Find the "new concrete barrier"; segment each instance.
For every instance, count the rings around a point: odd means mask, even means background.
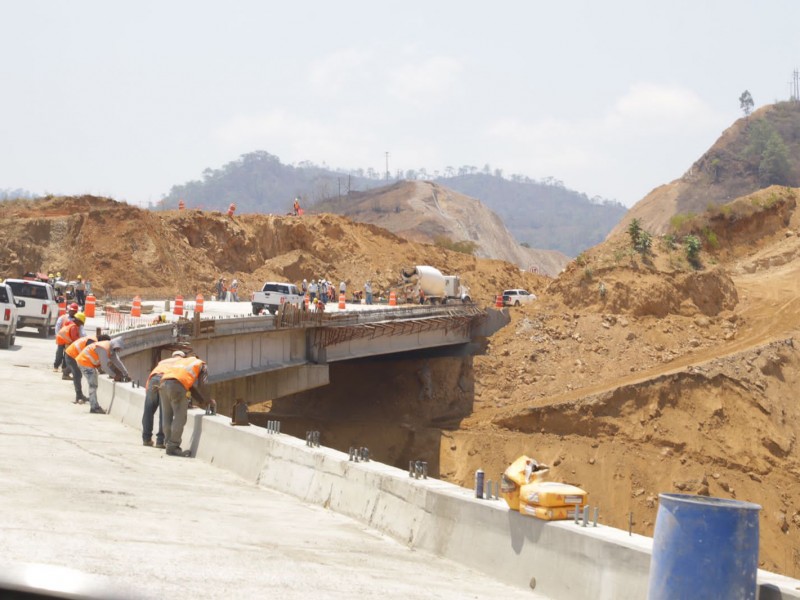
[[[646,597],[653,539],[605,526],[583,527],[570,521],[545,522],[510,511],[502,500],[477,500],[471,491],[439,480],[410,478],[406,471],[375,462],[350,462],[347,454],[324,447],[308,447],[304,440],[285,435],[274,435],[259,427],[233,427],[229,417],[204,415],[204,411],[191,410],[183,438],[184,448],[191,448],[193,456],[235,473],[249,481],[350,516],[410,546],[432,552],[518,586],[534,586],[537,593],[553,599],[640,599]],[[98,397],[110,414],[140,431],[145,390],[101,377]],[[759,570],[759,599],[764,600],[800,598],[800,581]]]

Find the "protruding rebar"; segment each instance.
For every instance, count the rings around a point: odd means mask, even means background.
[[[595,507],[594,510],[593,527],[597,527],[598,523],[599,509],[599,507]]]
[[[588,525],[589,515],[589,507],[588,505],[583,507],[583,521],[582,526],[585,527]]]

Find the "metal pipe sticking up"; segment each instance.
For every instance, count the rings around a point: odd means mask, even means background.
[[[588,505],[583,507],[583,521],[582,525],[583,527],[587,527],[589,519],[589,507]]]
[[[598,523],[599,509],[599,507],[595,507],[594,510],[593,527],[597,527]]]

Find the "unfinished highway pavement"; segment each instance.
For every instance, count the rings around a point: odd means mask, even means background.
[[[52,370],[55,343],[23,328],[11,350],[0,352],[0,397],[3,402],[0,435],[0,586],[50,590],[54,597],[187,598],[248,598],[268,596],[287,598],[496,598],[543,598],[534,592],[504,584],[461,565],[407,547],[350,519],[320,507],[301,503],[289,496],[247,483],[234,475],[198,460],[165,456],[163,451],[141,445],[141,433],[106,415],[89,414],[87,405],[73,405],[73,386]]]

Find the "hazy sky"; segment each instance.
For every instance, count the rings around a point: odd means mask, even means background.
[[[572,189],[633,205],[653,188],[680,176],[741,114],[738,98],[748,88],[757,107],[788,98],[793,69],[800,67],[800,3],[796,0],[545,1],[390,1],[144,0],[128,1],[0,0],[0,140],[0,188],[24,188],[35,193],[98,194],[140,204],[159,200],[173,185],[200,178],[204,169],[220,167],[246,153],[263,149],[291,165],[306,160],[332,167],[384,170],[387,150],[390,171],[485,165],[534,178],[555,177]]]

